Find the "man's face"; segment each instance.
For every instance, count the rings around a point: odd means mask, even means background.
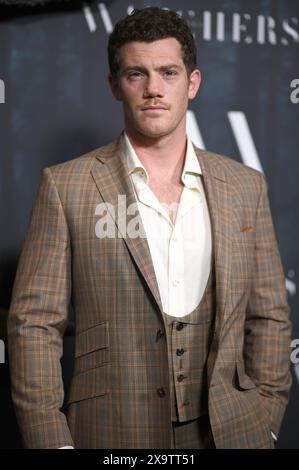
[[[200,70],[194,70],[188,80],[185,64],[182,58],[181,44],[174,38],[166,38],[149,43],[136,41],[125,44],[120,50],[120,78],[116,80],[109,76],[109,80],[113,94],[123,104],[125,123],[125,129],[133,134],[140,134],[146,137],[157,138],[171,134],[180,126],[185,129],[186,123],[186,113],[188,105],[188,100],[194,98],[200,85]]]

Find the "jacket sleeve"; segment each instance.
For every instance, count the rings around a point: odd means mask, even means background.
[[[271,431],[278,435],[281,423],[287,403],[291,384],[290,363],[291,326],[289,317],[290,313],[285,286],[285,278],[274,230],[267,192],[267,185],[264,177],[261,173],[261,189],[256,217],[255,255],[251,291],[246,315],[244,353],[246,371],[258,387],[259,392],[262,396],[265,411],[268,415]]]
[[[70,242],[67,224],[57,189],[50,168],[43,170],[43,176],[32,211],[28,232],[22,248],[14,284],[8,322],[8,347],[12,388],[12,395],[18,421],[25,447],[30,448],[57,448],[67,445],[74,445],[65,416],[60,410],[63,403],[64,393],[60,360],[63,352],[63,336],[67,323],[71,289],[71,265]]]

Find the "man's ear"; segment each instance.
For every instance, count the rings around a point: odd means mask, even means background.
[[[199,69],[194,69],[190,75],[189,79],[189,83],[188,96],[189,100],[192,100],[196,95],[200,86],[201,82],[201,73]]]
[[[122,101],[121,91],[120,89],[119,82],[118,78],[111,75],[111,72],[108,76],[108,80],[110,85],[110,87],[114,97],[119,101]]]

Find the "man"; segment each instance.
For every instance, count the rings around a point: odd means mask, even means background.
[[[195,99],[200,83],[200,72],[196,67],[196,50],[192,34],[184,21],[173,12],[153,7],[135,11],[117,24],[109,40],[110,85],[114,96],[123,104],[125,130],[116,141],[77,159],[45,169],[17,271],[8,326],[13,398],[25,446],[37,448],[56,448],[70,446],[87,448],[273,448],[287,402],[290,385],[289,362],[290,326],[283,273],[268,202],[266,184],[262,174],[228,158],[197,149],[186,135],[186,113],[189,100]],[[61,375],[62,336],[66,326],[70,302],[75,309],[76,339],[74,373],[68,400],[68,418],[60,411],[64,396]]]

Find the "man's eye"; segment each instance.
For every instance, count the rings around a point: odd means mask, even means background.
[[[166,70],[164,73],[168,76],[172,76],[176,75],[177,72],[173,70]]]
[[[141,73],[137,71],[135,72],[131,72],[129,73],[129,77],[134,77],[132,78],[137,77],[141,75]]]

